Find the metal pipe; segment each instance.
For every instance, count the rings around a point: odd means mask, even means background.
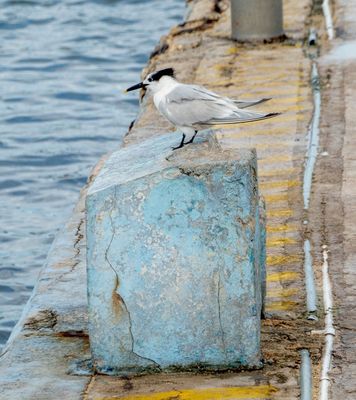
[[[305,349],[304,349],[300,351],[301,358],[300,381],[300,389],[301,393],[300,398],[302,400],[312,400],[312,368],[310,356],[309,351]]]
[[[231,16],[232,38],[239,41],[259,40],[275,38],[281,36],[283,33],[283,4],[282,0],[231,0]]]
[[[315,283],[312,255],[311,254],[311,247],[310,242],[307,238],[304,243],[304,262],[305,282],[307,299],[307,303],[308,319],[312,320],[316,320],[318,319],[315,314],[317,311],[317,299]]]
[[[314,110],[311,125],[310,123],[308,134],[308,146],[304,174],[303,185],[303,189],[304,209],[308,211],[309,205],[310,197],[314,168],[317,156],[319,141],[319,135],[320,131],[319,127],[321,111],[321,100],[319,72],[318,71],[317,64],[314,62],[312,66],[311,78],[311,82],[313,93],[314,106]]]
[[[316,46],[318,37],[317,34],[317,30],[315,28],[311,28],[309,33],[308,42],[309,46]]]

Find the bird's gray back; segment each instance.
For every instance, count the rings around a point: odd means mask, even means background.
[[[168,93],[164,100],[161,101],[158,107],[160,112],[176,126],[189,126],[207,124],[212,119],[225,118],[237,109],[231,100],[220,96],[201,87],[196,85],[189,85],[181,84],[176,86],[173,90]]]

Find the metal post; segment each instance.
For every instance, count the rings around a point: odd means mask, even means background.
[[[283,4],[282,0],[231,0],[231,16],[232,38],[239,41],[259,40],[275,38],[281,36],[283,33]]]

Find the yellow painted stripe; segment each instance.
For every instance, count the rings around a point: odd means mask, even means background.
[[[288,147],[292,150],[293,145],[289,143],[253,143],[253,147],[261,151],[267,150],[270,152],[277,150],[288,151]],[[225,138],[223,133],[221,132],[217,132],[217,136],[219,140],[223,140],[226,139],[226,141],[232,148],[236,147],[237,148],[247,147],[249,148],[251,147],[251,143],[247,144],[241,143],[238,138]]]
[[[280,194],[265,195],[264,198],[264,199],[267,204],[270,203],[272,204],[281,201],[287,201],[288,199],[288,193],[282,193]]]
[[[262,159],[258,159],[258,163],[261,164],[277,163],[282,162],[291,162],[292,160],[291,156],[289,155],[276,155],[276,156],[261,158]]]
[[[272,74],[276,74],[278,73],[283,74],[288,76],[288,72],[297,75],[299,71],[295,64],[291,63],[288,63],[288,60],[286,60],[286,65],[283,61],[283,68],[277,68],[275,64],[279,62],[279,58],[276,57],[273,59],[266,60],[265,58],[259,57],[258,62],[256,62],[256,55],[253,53],[251,53],[252,57],[241,54],[238,62],[240,67],[245,67],[244,70],[249,75],[251,75],[251,69],[247,66],[253,65],[255,71],[261,72],[268,71]],[[240,69],[237,74],[240,75]]]
[[[261,68],[256,67],[256,62],[244,62],[244,68],[239,70],[238,74],[236,74],[236,77],[231,79],[230,82],[235,83],[239,83],[243,79],[250,80],[252,83],[257,81],[262,82],[267,85],[270,83],[275,82],[281,81],[284,79],[288,79],[291,75],[290,71],[286,72],[272,67],[264,66]],[[261,74],[261,72],[269,72],[267,79],[265,75]],[[253,70],[249,69],[249,65],[253,65]],[[224,66],[226,70],[226,63]]]
[[[252,87],[258,86],[262,85],[260,84],[262,83],[264,87],[269,89],[271,87],[280,87],[285,85],[285,86],[289,87],[290,91],[294,89],[299,87],[300,81],[298,80],[289,80],[291,81],[281,79],[281,80],[276,79],[275,81],[270,81],[262,80],[258,81],[257,78],[255,81],[255,77],[252,76],[247,79],[252,83],[249,83],[249,87],[254,88]],[[241,84],[243,81],[241,78],[237,83]]]
[[[218,388],[190,389],[174,390],[165,392],[140,394],[124,396],[106,397],[95,398],[98,400],[112,400],[116,399],[125,400],[198,400],[222,400],[245,399],[270,399],[272,395],[278,391],[276,387],[268,385],[261,386],[230,387]]]
[[[282,181],[263,182],[259,184],[260,189],[264,188],[268,189],[269,188],[287,188],[299,186],[301,185],[301,182],[296,180],[280,180]]]
[[[267,258],[267,265],[270,266],[282,265],[289,264],[301,261],[301,257],[298,255],[295,254],[291,255],[268,255]]]
[[[267,218],[282,217],[289,217],[293,215],[293,210],[289,209],[281,209],[279,210],[269,210],[266,212]]]
[[[274,247],[297,243],[297,241],[295,239],[286,237],[284,238],[268,238],[266,242],[267,247]]]
[[[298,289],[296,288],[290,288],[286,289],[285,288],[281,289],[273,289],[267,290],[267,297],[270,298],[275,298],[277,297],[284,298],[296,295],[298,293]]]
[[[306,116],[307,115],[302,114],[298,114],[293,113],[289,114],[285,114],[279,115],[274,118],[277,124],[277,120],[279,122],[290,122],[301,121],[305,120]],[[265,121],[270,121],[268,120],[267,120]],[[259,122],[261,122],[260,120]]]
[[[291,301],[281,300],[283,301],[278,301],[266,304],[266,311],[284,311],[291,310],[297,306],[298,304],[299,303],[295,301]]]
[[[282,94],[286,94],[286,93],[290,95],[297,94],[297,89],[299,89],[298,86],[292,88],[288,86],[284,86],[280,88],[276,89],[270,89],[269,87],[265,86],[262,91],[261,88],[254,90],[254,94],[260,95],[263,97],[272,97],[272,98]]]
[[[281,118],[283,116],[279,115],[275,117],[262,120],[258,120],[243,122],[244,126],[249,126],[266,124],[270,123],[272,119],[276,120]],[[214,128],[218,128],[223,129],[221,128],[230,129],[235,125],[237,125],[237,123],[235,124],[216,124],[215,123]],[[292,116],[287,115],[286,117],[290,118]],[[295,114],[294,117],[296,117]]]
[[[277,97],[273,98],[268,102],[271,104],[277,104],[275,105],[282,104],[291,104],[300,103],[301,101],[305,101],[307,105],[306,99],[305,99],[299,96],[294,96],[290,97]]]
[[[290,112],[295,111],[300,112],[307,111],[311,111],[311,109],[308,105],[304,104],[296,104],[292,105],[278,106],[279,107],[278,111],[282,113]],[[278,105],[274,106],[274,107],[278,107],[276,106]],[[272,108],[273,106],[273,105],[271,106]]]
[[[273,136],[286,135],[290,136],[288,130],[284,129],[273,130],[269,129],[261,130],[248,129],[244,130],[240,129],[237,130],[236,127],[232,128],[231,129],[231,125],[222,125],[224,126],[219,125],[220,128],[223,128],[223,132],[224,137],[229,138],[237,138],[235,139],[243,138],[247,138],[257,136],[266,136],[270,137]]]
[[[285,224],[281,225],[273,226],[267,225],[266,230],[268,233],[283,232],[293,232],[297,230],[297,227],[294,225]]]
[[[246,125],[235,126],[237,125],[228,125],[225,129],[226,132],[234,131],[238,134],[242,132],[256,132],[256,134],[274,134],[272,133],[285,134],[289,136],[291,135],[285,127],[280,127],[266,128],[265,126],[257,125],[256,124],[253,126],[245,124]]]
[[[279,176],[284,175],[288,175],[296,172],[296,168],[292,167],[288,168],[283,168],[267,170],[260,169],[259,173],[257,174],[261,177]]]
[[[272,273],[267,273],[267,277],[266,278],[267,282],[278,282],[285,281],[296,280],[300,278],[300,273],[292,271],[282,271],[284,272]]]
[[[238,53],[239,51],[240,50],[236,47],[230,47],[228,50],[227,48],[226,55],[234,55]]]

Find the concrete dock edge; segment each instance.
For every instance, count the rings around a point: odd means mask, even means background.
[[[218,392],[223,398],[297,399],[300,395],[299,374],[301,359],[299,351],[306,348],[310,355],[314,398],[318,398],[322,352],[324,344],[323,317],[316,321],[307,321],[305,289],[303,279],[303,244],[306,237],[310,239],[318,303],[322,304],[321,278],[322,246],[326,246],[329,252],[329,271],[334,293],[336,336],[330,374],[329,399],[351,399],[355,397],[354,316],[354,287],[352,283],[354,259],[354,140],[354,59],[345,56],[345,49],[354,48],[356,11],[356,2],[334,2],[335,42],[325,45],[327,36],[323,17],[312,0],[284,1],[284,19],[285,39],[260,45],[242,45],[230,40],[230,18],[228,1],[196,0],[189,2],[190,11],[185,22],[175,27],[160,41],[143,73],[164,67],[175,66],[179,80],[204,85],[226,96],[246,99],[273,97],[259,109],[268,112],[283,112],[277,120],[237,127],[221,127],[217,135],[221,145],[237,149],[253,147],[257,149],[260,190],[266,202],[266,259],[265,318],[262,322],[261,340],[264,368],[258,371],[195,374],[173,373],[118,378],[93,373],[89,347],[86,290],[86,231],[84,214],[87,187],[83,190],[80,200],[71,218],[55,241],[33,294],[0,359],[0,399],[110,399],[160,399],[182,395],[192,399],[216,397]],[[313,179],[308,224],[303,225],[305,214],[303,209],[302,180],[307,143],[306,138],[313,111],[310,77],[312,63],[303,44],[310,26],[317,28],[321,54],[331,52],[330,59],[318,59],[321,79],[322,104],[319,152]],[[157,113],[149,100],[143,97],[138,117],[125,138],[123,146],[135,145],[150,137],[158,137],[172,129]]]

